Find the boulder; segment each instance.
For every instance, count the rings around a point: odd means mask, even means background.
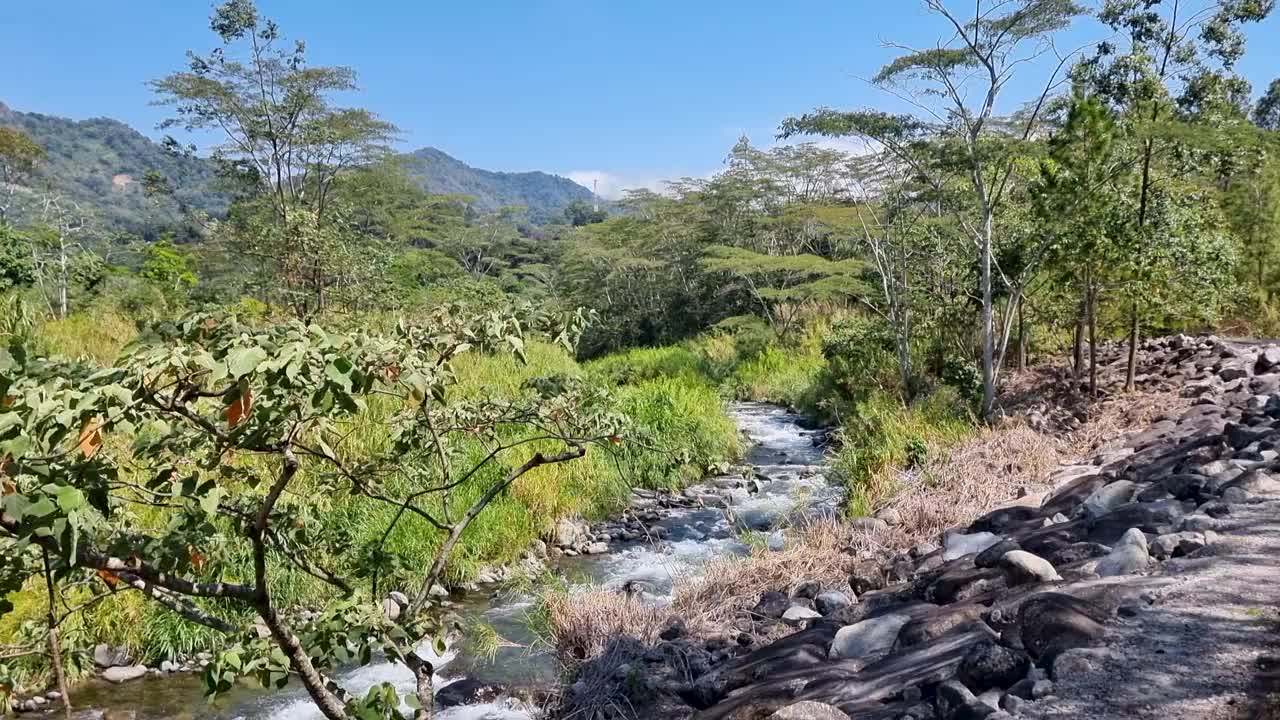
[[[1130,480],[1119,480],[1099,488],[1086,499],[1083,506],[1085,515],[1090,518],[1098,518],[1127,503],[1132,499],[1136,491],[1136,485]]]
[[[851,606],[855,601],[844,593],[833,591],[819,594],[814,600],[815,608],[821,615],[825,616],[842,609]]]
[[[102,678],[112,683],[120,684],[143,677],[147,674],[148,669],[143,665],[110,666],[102,672]]]
[[[1150,566],[1151,560],[1145,535],[1138,528],[1133,528],[1126,532],[1110,553],[1097,561],[1094,570],[1101,577],[1129,575],[1144,571]]]
[[[1201,532],[1186,531],[1158,536],[1149,546],[1150,555],[1160,560],[1189,555],[1203,548],[1207,545],[1205,534]]]
[[[1048,592],[1035,595],[1023,602],[1018,611],[1019,634],[1024,648],[1036,662],[1051,662],[1059,653],[1073,648],[1090,646],[1102,638],[1107,614],[1101,607],[1091,602],[1061,593]]]
[[[1129,503],[1089,522],[1087,540],[1113,546],[1130,528],[1135,528],[1158,535],[1171,529],[1181,518],[1183,511],[1181,504],[1175,501],[1159,501],[1147,503]]]
[[[784,593],[772,591],[763,593],[757,605],[753,608],[752,613],[763,618],[775,619],[780,618],[792,606],[791,599]]]
[[[965,656],[958,669],[957,676],[972,692],[981,693],[994,688],[1008,688],[1025,677],[1031,664],[1030,658],[1023,652],[1008,648],[991,641],[983,641],[974,645]]]
[[[1220,491],[1225,491],[1234,488],[1239,488],[1251,496],[1260,495],[1280,495],[1280,482],[1266,472],[1257,469],[1247,471],[1230,481],[1220,486]]]
[[[450,707],[491,702],[501,694],[503,689],[496,685],[469,678],[463,678],[443,686],[435,694],[435,702],[442,707]]]
[[[966,534],[958,532],[948,532],[944,537],[944,545],[943,560],[948,562],[968,555],[980,553],[1000,541],[1001,537],[989,532],[981,532],[970,534]]]
[[[100,643],[94,647],[93,656],[93,660],[95,665],[100,668],[108,668],[120,666],[126,666],[132,664],[132,659],[128,652],[123,648],[114,647],[104,643]]]
[[[806,625],[810,620],[821,618],[822,614],[810,608],[803,605],[792,605],[782,614],[781,619],[786,623],[793,626],[802,627]]]
[[[899,614],[887,614],[840,628],[831,643],[829,653],[831,660],[860,658],[892,648],[903,626],[910,621],[910,616]]]
[[[812,701],[802,701],[783,708],[772,714],[769,720],[850,720],[847,714],[833,706]]]
[[[554,533],[553,540],[554,544],[561,547],[572,548],[586,541],[586,526],[565,518],[557,522]]]
[[[1041,514],[1052,516],[1057,513],[1071,513],[1087,498],[1109,482],[1103,475],[1091,474],[1077,477],[1056,490],[1049,496],[1041,507]]]
[[[1014,550],[1003,555],[1000,561],[1000,567],[1007,574],[1010,586],[1031,583],[1055,582],[1062,579],[1052,564],[1037,555],[1021,550]]]

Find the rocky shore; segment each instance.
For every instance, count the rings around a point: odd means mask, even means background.
[[[902,550],[855,551],[848,582],[826,585],[799,577],[762,595],[735,625],[716,637],[689,636],[677,619],[657,641],[611,653],[580,666],[578,675],[594,679],[568,690],[565,708],[592,707],[596,717],[694,717],[700,720],[756,719],[958,720],[1019,717],[1250,717],[1243,708],[1257,700],[1253,672],[1275,661],[1267,647],[1277,639],[1274,614],[1280,586],[1280,497],[1280,348],[1177,336],[1144,344],[1139,389],[1177,388],[1185,401],[1087,462],[1058,468],[1045,481],[1050,489],[1015,500],[939,537]],[[589,703],[574,692],[625,698],[625,702]],[[1239,627],[1229,635],[1210,619],[1217,611]],[[1142,642],[1143,627],[1160,627],[1164,637]],[[1116,347],[1101,358],[1112,367],[1124,361]],[[1201,689],[1177,702],[1160,702],[1181,694],[1179,685]],[[611,687],[601,688],[602,669]]]

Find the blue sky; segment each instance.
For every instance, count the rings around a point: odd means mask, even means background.
[[[913,0],[842,0],[781,3],[756,0],[496,0],[458,3],[423,0],[258,0],[263,13],[277,20],[288,37],[307,40],[312,64],[348,64],[359,73],[362,91],[352,102],[374,110],[403,128],[405,149],[434,145],[477,167],[502,170],[539,169],[584,179],[600,173],[607,189],[682,175],[703,175],[715,170],[739,134],[766,145],[782,117],[821,106],[899,105],[858,78],[871,76],[895,51],[882,47],[883,39],[918,46],[934,43],[945,30]],[[182,67],[186,49],[209,50],[217,41],[206,26],[212,3],[205,0],[0,0],[0,100],[17,109],[82,118],[102,115],[120,119],[153,136],[165,109],[151,106],[145,81]],[[1280,17],[1250,30],[1250,51],[1241,69],[1260,91],[1280,70]],[[1008,108],[1031,95],[1043,68],[1032,68],[1007,92]],[[1102,38],[1099,28],[1086,21],[1060,37],[1063,49]]]

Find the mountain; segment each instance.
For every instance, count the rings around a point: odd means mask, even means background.
[[[214,164],[206,158],[175,156],[147,137],[122,122],[104,117],[78,121],[50,115],[15,111],[0,102],[0,124],[21,129],[46,150],[47,157],[31,187],[38,190],[16,193],[9,212],[15,223],[36,222],[40,216],[40,189],[49,188],[70,199],[95,217],[97,226],[108,232],[121,232],[153,238],[161,231],[184,226],[184,210],[195,208],[216,216],[225,213],[229,198],[218,190]],[[593,193],[569,179],[541,172],[497,172],[474,168],[437,149],[428,147],[401,156],[406,170],[428,193],[469,195],[480,210],[491,210],[510,205],[526,206],[533,223],[560,221],[563,209],[575,200],[590,201]],[[173,198],[148,198],[142,190],[142,179],[151,169],[160,172],[175,190]],[[187,236],[197,231],[186,228]]]
[[[402,156],[402,163],[408,173],[427,191],[436,194],[460,194],[472,197],[478,207],[489,210],[512,205],[527,206],[532,221],[539,223],[560,219],[562,210],[575,200],[591,201],[592,194],[590,190],[566,178],[538,171],[524,172],[497,172],[474,168],[436,148],[426,147]]]
[[[45,149],[47,156],[31,185],[34,191],[15,193],[10,215],[18,223],[39,221],[42,190],[49,189],[79,205],[81,210],[94,216],[96,226],[108,232],[121,232],[152,237],[161,230],[183,225],[184,208],[195,208],[218,216],[226,211],[228,199],[216,190],[213,164],[204,158],[176,156],[163,150],[161,146],[122,122],[102,117],[79,121],[37,113],[16,112],[0,102],[0,124],[20,129]],[[148,198],[142,190],[142,180],[151,169],[162,173],[175,189],[174,198]]]

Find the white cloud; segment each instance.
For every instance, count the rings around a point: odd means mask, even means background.
[[[638,189],[663,190],[667,181],[675,179],[675,176],[633,175],[618,174],[599,170],[574,170],[567,173],[569,179],[589,189],[595,184],[597,193],[602,199],[611,200],[622,199],[625,190]]]

